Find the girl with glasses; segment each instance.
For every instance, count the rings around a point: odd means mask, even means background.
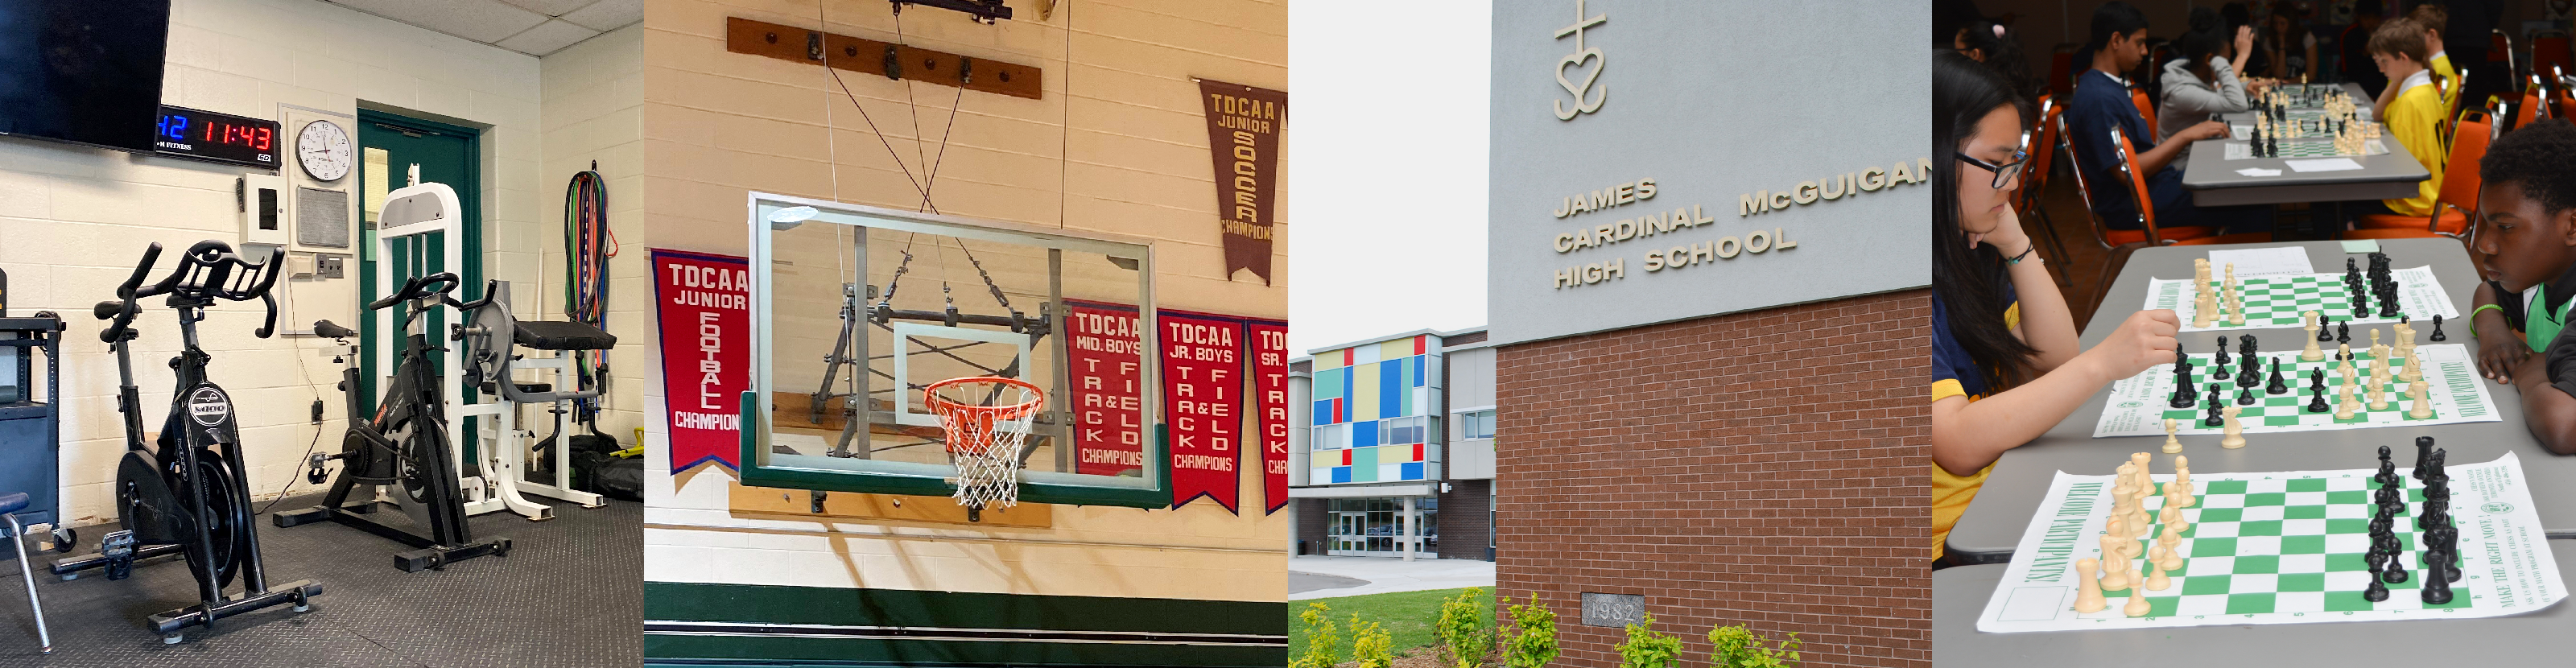
[[[1933,557],[1939,560],[1946,537],[2003,451],[2030,441],[2061,421],[2103,386],[2173,359],[2179,322],[2173,310],[2142,311],[2130,317],[2103,344],[2081,351],[2070,311],[2010,204],[2024,150],[2023,109],[2006,82],[1974,61],[1953,52],[1935,52],[1933,128],[1935,163],[1933,172],[1932,451]]]

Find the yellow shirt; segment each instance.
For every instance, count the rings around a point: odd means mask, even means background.
[[[2430,58],[2430,64],[2434,76],[2442,80],[2442,92],[2441,99],[2447,108],[2457,98],[2461,84],[2456,69],[2450,64],[2446,52],[2436,54]]]
[[[2405,146],[2408,151],[2432,176],[2420,183],[2416,197],[2382,200],[2396,214],[2411,216],[2428,216],[2432,214],[2443,175],[2444,159],[2439,129],[2448,107],[2429,83],[2429,76],[2419,73],[2408,78],[2408,86],[2388,105],[2386,122],[2389,134]]]
[[[1932,558],[1936,560],[1943,555],[1947,535],[1962,516],[1994,465],[1990,464],[1971,476],[1956,476],[1934,463],[1931,467]],[[1954,396],[1967,396],[1971,403],[1983,397],[1966,395],[1957,380],[1936,381],[1933,387],[1932,401],[1936,402]],[[2008,327],[2018,327],[2019,314],[2017,302],[2006,310],[2005,317]]]

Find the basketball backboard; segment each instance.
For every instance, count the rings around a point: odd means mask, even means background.
[[[816,489],[947,495],[956,473],[937,417],[925,407],[923,388],[943,380],[974,376],[1014,378],[1044,388],[1048,403],[1030,422],[1021,453],[1024,501],[1163,506],[1168,458],[1152,431],[1160,421],[1159,382],[1139,355],[1152,347],[1153,247],[1143,240],[754,193],[751,199],[755,385],[765,412],[744,460],[746,483]]]

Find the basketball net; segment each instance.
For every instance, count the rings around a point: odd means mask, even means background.
[[[1020,460],[1032,418],[1044,404],[1044,392],[1034,385],[1011,378],[983,376],[944,380],[924,388],[926,409],[937,416],[944,430],[943,440],[955,471],[953,500],[969,509],[969,521],[978,521],[984,508],[1009,508],[1017,502]]]

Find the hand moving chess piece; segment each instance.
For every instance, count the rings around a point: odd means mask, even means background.
[[[2075,565],[2079,578],[2080,585],[2079,594],[2074,604],[2075,610],[2080,613],[2094,613],[2105,609],[2107,604],[2098,574],[2100,562],[2091,558],[2084,558],[2076,561]]]

